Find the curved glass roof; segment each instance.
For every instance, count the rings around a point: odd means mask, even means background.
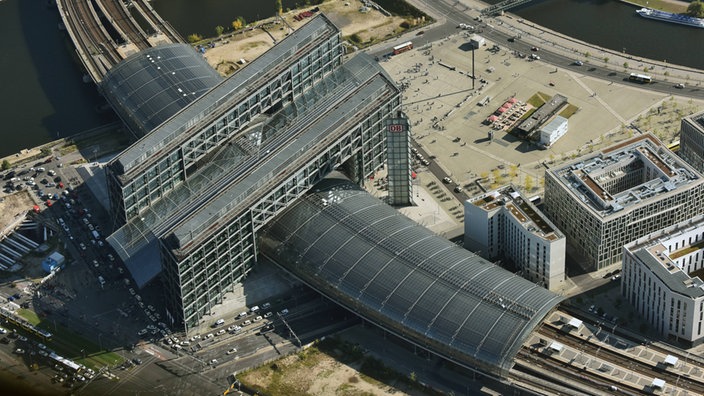
[[[373,322],[415,343],[458,363],[503,376],[511,367],[513,358],[534,327],[561,301],[561,297],[499,267],[431,232],[338,175],[324,180],[311,192],[274,220],[260,236],[260,251],[309,284],[337,302]]]
[[[137,137],[143,136],[224,80],[191,46],[184,44],[167,44],[141,51],[131,56],[111,69],[104,78],[101,87],[103,94],[118,114]]]

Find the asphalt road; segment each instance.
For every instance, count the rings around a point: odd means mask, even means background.
[[[422,35],[417,35],[411,39],[415,48],[419,48],[430,43],[444,39],[461,31],[458,27],[460,23],[470,24],[476,27],[477,34],[507,49],[525,54],[531,54],[531,48],[535,46],[539,48],[540,61],[561,68],[568,68],[580,73],[604,80],[621,83],[628,82],[629,73],[613,69],[621,66],[612,62],[613,67],[607,67],[596,64],[575,65],[576,56],[567,56],[547,46],[535,43],[533,39],[524,38],[509,42],[509,38],[515,35],[509,28],[504,28],[494,20],[479,22],[472,20],[468,13],[469,8],[457,2],[418,0],[446,20],[445,22],[424,30]],[[663,93],[699,99],[704,99],[704,90],[697,87],[676,88],[673,82],[658,82],[657,77],[653,83],[641,86],[641,88]],[[380,59],[390,54],[390,49],[393,45],[369,52]],[[548,42],[552,38],[546,35],[539,38]],[[638,63],[638,59],[633,58],[629,63],[633,64]],[[571,43],[576,47],[576,43]],[[585,49],[582,53],[590,49]]]

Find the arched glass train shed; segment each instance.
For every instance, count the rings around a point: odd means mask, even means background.
[[[302,280],[336,302],[383,328],[451,361],[505,378],[512,365],[513,358],[531,332],[560,301],[561,297],[501,268],[433,233],[369,194],[348,180],[339,177],[324,179],[316,188],[279,216],[260,235],[260,251]]]
[[[132,55],[114,67],[108,72],[100,86],[101,91],[107,100],[136,137],[142,137],[224,80],[192,46],[185,44],[167,44],[141,51]]]

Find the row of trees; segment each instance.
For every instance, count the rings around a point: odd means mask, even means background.
[[[238,16],[231,24],[232,28],[236,31],[241,29],[248,25],[244,17]],[[203,36],[195,33],[188,36],[187,39],[190,43],[194,43],[203,40]],[[275,9],[279,16],[282,14],[282,0],[275,0]],[[215,32],[217,37],[221,36],[224,33],[225,29],[223,26],[219,25],[215,27]]]
[[[244,17],[239,16],[231,24],[232,28],[236,31],[241,29],[247,26],[247,23]],[[202,35],[193,33],[187,36],[187,40],[191,43],[195,43],[203,40],[204,38]],[[222,35],[225,31],[225,27],[219,25],[215,27],[216,38]]]

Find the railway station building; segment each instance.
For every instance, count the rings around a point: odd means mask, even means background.
[[[361,316],[367,321],[421,348],[473,371],[478,371],[504,379],[513,366],[515,357],[536,327],[556,308],[562,297],[536,284],[502,268],[434,233],[362,189],[358,184],[333,173],[266,226],[260,235],[260,252],[306,284],[350,311]]]
[[[260,57],[165,120],[118,156],[108,165],[110,198],[117,218],[125,223],[107,239],[123,260],[140,288],[161,273],[164,282],[169,324],[187,329],[197,325],[252,269],[258,254],[256,236],[259,229],[331,171],[340,168],[360,182],[388,163],[387,126],[391,120],[397,126],[404,117],[400,110],[400,92],[393,81],[371,57],[363,53],[342,64],[339,30],[322,15],[315,18]],[[406,127],[395,134],[394,163],[406,164],[406,175],[398,178],[410,180],[408,137],[399,139],[399,134],[411,133]],[[410,197],[410,181],[407,189],[395,191]],[[149,125],[153,120],[134,123]],[[191,74],[206,75],[193,69]]]
[[[621,262],[624,245],[645,235],[701,214],[704,203],[701,199],[704,188],[702,177],[699,173],[669,150],[653,135],[645,134],[614,145],[559,167],[546,170],[544,211],[554,224],[565,234],[567,241],[583,259],[588,270],[595,271]]]
[[[704,319],[704,282],[702,278],[704,274],[704,216],[700,215],[691,219],[657,231],[642,237],[624,246],[623,251],[623,266],[621,288],[622,294],[641,316],[648,323],[659,333],[674,340],[688,343],[692,347],[704,343],[703,323]]]

